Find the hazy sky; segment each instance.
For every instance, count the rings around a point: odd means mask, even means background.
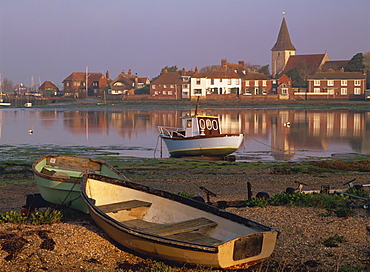
[[[232,63],[243,60],[252,64],[271,65],[271,49],[276,41],[284,10],[292,42],[297,50],[296,54],[314,54],[327,52],[331,60],[340,60],[349,59],[358,52],[364,53],[370,51],[370,0],[199,0],[8,0],[0,0],[0,74],[12,80],[14,84],[23,83],[30,86],[32,75],[37,83],[49,80],[62,87],[62,80],[73,72],[84,72],[87,65],[89,72],[104,72],[109,70],[112,80],[123,70],[131,69],[140,76],[156,77],[163,67],[175,65],[180,69],[191,69],[220,63],[221,59],[225,58]]]

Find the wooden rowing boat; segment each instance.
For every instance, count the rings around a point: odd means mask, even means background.
[[[33,163],[32,168],[37,185],[42,198],[49,202],[54,204],[67,206],[71,208],[80,210],[87,213],[88,211],[86,204],[81,197],[79,184],[84,173],[93,172],[112,177],[119,178],[124,176],[107,163],[103,161],[88,158],[62,155],[58,155],[50,154],[42,157]]]
[[[278,232],[274,229],[261,224],[195,200],[132,182],[127,179],[115,179],[96,174],[86,174],[81,183],[81,194],[88,207],[90,215],[99,227],[109,236],[123,246],[141,254],[177,263],[194,264],[206,267],[236,269],[241,268],[246,268],[262,261],[270,256],[274,249]]]

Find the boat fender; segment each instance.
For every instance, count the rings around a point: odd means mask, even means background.
[[[287,187],[289,188],[286,188],[285,193],[288,194],[293,194],[295,191],[295,189],[291,187]]]
[[[269,198],[269,194],[266,192],[258,192],[256,196],[256,198],[261,198],[268,199]]]

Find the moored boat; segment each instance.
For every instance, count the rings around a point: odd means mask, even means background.
[[[37,185],[42,198],[49,202],[54,204],[67,206],[71,208],[80,210],[84,212],[88,212],[87,206],[81,197],[80,190],[80,182],[83,174],[91,172],[117,178],[123,178],[122,174],[107,163],[103,161],[89,158],[50,154],[42,157],[33,163],[32,168]]]
[[[169,152],[172,157],[195,156],[224,157],[236,151],[241,145],[243,138],[243,134],[223,134],[221,130],[219,119],[218,116],[198,115],[198,106],[199,100],[198,98],[196,109],[194,114],[181,117],[182,128],[177,128],[161,126],[158,126],[161,138],[165,143]]]
[[[270,256],[274,249],[278,232],[272,228],[195,200],[132,182],[127,179],[115,179],[96,174],[88,174],[83,177],[81,184],[81,194],[95,223],[109,236],[118,243],[138,253],[159,259],[178,263],[199,265],[205,267],[236,269],[246,268],[262,261]]]

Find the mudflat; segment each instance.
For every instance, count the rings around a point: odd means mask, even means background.
[[[288,269],[292,271],[335,271],[341,267],[370,267],[370,233],[367,228],[370,224],[370,211],[356,207],[354,215],[347,217],[339,217],[327,210],[322,209],[285,206],[268,206],[263,208],[255,207],[228,207],[226,210],[280,230],[280,234],[274,251],[270,258],[247,271],[284,271]],[[158,269],[164,264],[121,248],[104,234],[87,215],[76,212],[72,216],[60,223],[50,225],[0,224],[0,271],[116,271],[120,269],[124,271],[148,271],[154,264]],[[247,182],[251,184],[253,197],[259,192],[267,192],[270,196],[284,191],[289,187],[297,188],[297,182],[304,182],[306,190],[320,189],[321,185],[328,185],[332,188],[345,189],[347,185],[342,185],[347,181],[355,178],[355,184],[369,184],[369,172],[345,171],[322,173],[309,173],[305,174],[278,170],[287,169],[285,163],[282,169],[281,164],[216,162],[208,161],[199,162],[182,160],[180,164],[168,160],[152,161],[148,163],[128,164],[121,163],[114,165],[130,179],[134,181],[176,193],[181,192],[207,197],[201,186],[217,195],[209,198],[212,203],[220,201],[239,201],[248,199]],[[7,169],[3,170],[0,176],[5,182],[0,185],[0,213],[12,210],[19,211],[25,203],[25,194],[37,193],[37,187],[33,180],[32,173],[25,168],[21,176],[7,174]],[[167,271],[205,271],[199,267],[185,267],[168,264]],[[335,235],[344,237],[343,241],[333,246],[324,245],[323,241]],[[300,164],[290,162],[289,167]]]

